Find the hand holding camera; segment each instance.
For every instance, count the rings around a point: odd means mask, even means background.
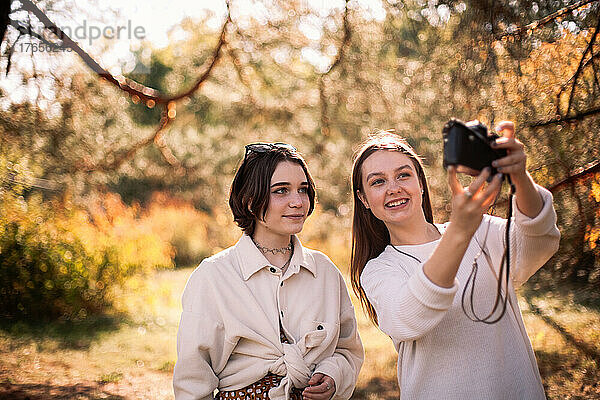
[[[503,149],[507,151],[507,156],[493,161],[492,166],[496,168],[501,173],[510,175],[513,181],[517,181],[520,179],[527,178],[526,165],[526,156],[523,143],[515,138],[515,127],[513,122],[509,121],[502,121],[496,126],[496,131],[503,134],[492,143],[492,148],[500,150]]]
[[[452,212],[450,216],[450,223],[459,234],[469,240],[477,229],[482,219],[483,215],[494,202],[500,190],[502,183],[502,178],[501,174],[491,175],[491,171],[490,167],[485,167],[481,173],[474,179],[468,187],[464,188],[457,178],[457,169],[454,165],[448,166],[448,182],[453,195],[452,198]],[[488,185],[485,185],[487,179]]]
[[[444,150],[443,165],[448,171],[448,181],[453,194],[451,219],[459,230],[469,235],[474,233],[483,215],[494,202],[500,190],[504,176],[510,176],[509,182],[515,179],[519,182],[530,181],[525,168],[526,162],[526,157],[523,144],[514,138],[515,124],[506,120],[497,125],[495,131],[504,136],[488,132],[487,127],[478,121],[471,121],[466,123],[456,119],[452,119],[443,127]],[[457,173],[465,173],[475,177],[468,187],[463,188],[457,177]]]
[[[475,177],[486,167],[491,167],[491,172],[488,181],[498,172],[505,174],[510,174],[512,178],[526,177],[526,157],[523,144],[515,138],[515,130],[514,123],[510,121],[502,121],[496,127],[495,131],[504,135],[502,136],[488,132],[487,127],[483,124],[476,120],[465,123],[456,119],[452,119],[443,127],[444,149],[443,166],[447,168],[452,165],[456,166],[457,172],[464,173]]]
[[[535,183],[525,168],[527,159],[523,143],[515,138],[515,130],[514,123],[510,121],[501,121],[496,128],[496,131],[503,133],[503,137],[497,138],[493,148],[507,151],[507,156],[493,161],[492,165],[496,168],[503,174],[509,175],[515,188],[516,200],[519,211],[528,217],[533,218],[538,215],[544,205],[541,196],[535,188]]]
[[[533,180],[526,170],[526,156],[523,143],[516,139],[514,122],[508,121],[501,121],[495,130],[503,135],[488,134],[486,127],[478,121],[464,122],[452,118],[443,128],[444,146],[443,166],[448,169],[448,178],[453,195],[451,221],[458,231],[468,235],[469,239],[475,232],[487,208],[492,205],[501,188],[503,176],[507,176],[511,187],[506,227],[504,232],[506,251],[499,268],[499,279],[494,308],[487,316],[476,315],[473,309],[473,289],[467,294],[469,283],[474,288],[477,269],[477,256],[473,262],[473,269],[465,287],[460,301],[466,316],[474,321],[492,324],[500,320],[505,313],[507,297],[502,295],[502,277],[504,272],[505,290],[507,290],[510,273],[510,241],[509,237],[513,194],[518,194],[516,198],[517,206],[522,213],[531,218],[536,217],[542,210],[543,202]],[[467,188],[463,188],[457,178],[457,172],[463,172],[476,177]],[[469,314],[467,299],[471,305]]]

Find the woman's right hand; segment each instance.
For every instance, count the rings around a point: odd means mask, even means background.
[[[448,180],[452,193],[452,209],[450,219],[450,223],[453,227],[455,233],[459,232],[464,234],[466,239],[470,239],[477,229],[482,219],[483,215],[494,202],[500,190],[502,182],[502,174],[496,174],[490,183],[486,185],[486,181],[490,174],[490,168],[485,168],[471,183],[468,187],[464,188],[458,180],[456,167],[450,166],[448,169]]]
[[[472,237],[481,222],[483,215],[494,201],[500,189],[502,180],[500,174],[494,177],[490,183],[486,185],[485,183],[490,174],[490,170],[484,170],[475,178],[467,188],[463,188],[458,180],[456,167],[450,166],[448,170],[448,179],[452,194],[452,209],[449,226],[443,234],[440,242],[428,260],[423,264],[423,271],[429,280],[440,287],[451,288],[455,283],[455,278],[460,265]]]

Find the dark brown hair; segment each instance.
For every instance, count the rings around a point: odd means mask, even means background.
[[[422,160],[404,138],[387,131],[381,131],[366,140],[356,153],[352,173],[352,185],[354,209],[352,231],[352,247],[350,273],[353,290],[360,299],[363,307],[374,324],[378,324],[375,309],[369,301],[360,283],[360,276],[365,266],[369,260],[379,256],[390,242],[390,235],[384,222],[375,217],[370,210],[366,208],[358,196],[359,192],[364,193],[362,182],[362,165],[367,158],[374,153],[381,150],[392,151],[397,151],[409,157],[415,167],[419,181],[423,190],[422,208],[427,222],[433,223],[433,214],[427,182],[423,167]]]
[[[236,224],[249,236],[253,236],[257,218],[263,220],[269,205],[271,179],[278,164],[285,161],[293,162],[301,166],[305,173],[308,184],[307,191],[310,203],[308,215],[313,212],[316,194],[314,182],[301,155],[291,147],[276,146],[266,151],[247,151],[245,156],[235,175],[231,187],[229,199],[229,205],[232,211]]]

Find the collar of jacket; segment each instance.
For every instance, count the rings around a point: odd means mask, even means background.
[[[244,280],[248,280],[250,277],[261,269],[272,265],[260,251],[256,246],[248,235],[243,234],[234,247],[237,254],[240,267]],[[296,236],[292,234],[293,254],[288,269],[293,273],[298,272],[300,267],[303,267],[309,271],[316,277],[316,266],[314,260],[302,245]]]

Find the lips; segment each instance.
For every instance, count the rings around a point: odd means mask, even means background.
[[[294,214],[290,215],[285,215],[282,217],[289,218],[295,220],[299,220],[304,218],[304,214]]]
[[[400,199],[395,199],[385,203],[385,207],[388,208],[394,208],[403,206],[407,204],[409,200],[408,198],[404,198]]]

